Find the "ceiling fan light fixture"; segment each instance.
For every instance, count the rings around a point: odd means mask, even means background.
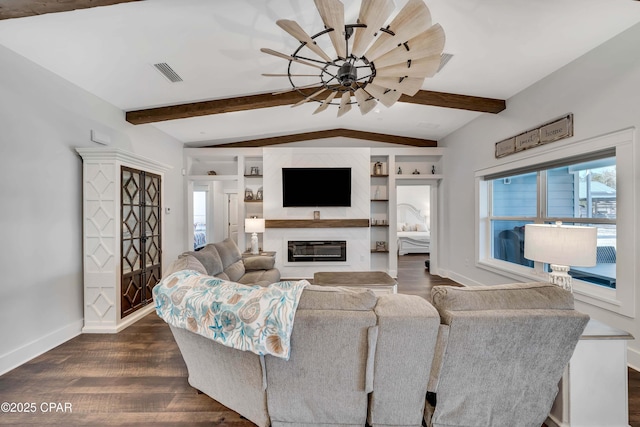
[[[313,0],[325,26],[323,30],[310,36],[296,21],[281,19],[276,24],[300,42],[299,46],[290,56],[264,47],[261,51],[289,61],[286,75],[293,89],[304,97],[297,105],[312,101],[321,103],[313,114],[323,111],[330,105],[339,105],[338,118],[351,110],[351,104],[357,103],[363,115],[373,110],[379,101],[388,108],[398,101],[402,94],[413,96],[420,90],[425,78],[434,76],[443,66],[442,56],[445,40],[444,32],[439,24],[432,25],[430,12],[423,0],[409,0],[390,22],[385,25],[396,7],[392,0],[362,0],[358,18],[356,24],[345,24],[344,7],[340,0]],[[300,85],[295,83],[295,79],[302,74],[292,71],[293,64],[320,69],[319,82],[314,85]],[[335,52],[321,49],[315,39],[327,35]],[[328,90],[330,95],[319,99],[315,97]],[[313,89],[313,94],[305,93],[301,89]],[[317,57],[304,56],[309,51],[313,52]],[[268,76],[283,76],[276,74],[262,74]],[[332,100],[338,96],[339,103]]]
[[[347,87],[351,87],[357,80],[357,68],[353,66],[350,62],[346,62],[340,66],[337,76],[338,76],[338,80],[343,86]]]

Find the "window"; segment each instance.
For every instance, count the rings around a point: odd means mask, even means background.
[[[574,163],[523,174],[513,175],[488,180],[490,187],[490,211],[489,220],[491,225],[492,247],[491,255],[495,259],[533,268],[534,262],[524,257],[524,225],[528,223],[546,223],[560,221],[566,224],[595,226],[598,230],[597,266],[588,268],[580,267],[572,268],[570,273],[576,278],[593,284],[615,288],[616,284],[616,170],[615,157],[606,157],[588,161]],[[548,271],[548,265],[540,266],[544,271]]]
[[[583,302],[626,316],[635,316],[635,290],[640,271],[635,258],[638,252],[636,211],[640,210],[637,165],[638,158],[634,145],[634,129],[627,129],[601,136],[565,144],[552,144],[516,154],[511,158],[498,160],[494,166],[476,171],[476,267],[519,282],[548,280],[548,266],[541,263],[533,263],[524,257],[524,225],[528,223],[549,223],[560,221],[566,224],[597,226],[598,234],[597,266],[588,268],[572,267],[574,297],[577,302]]]

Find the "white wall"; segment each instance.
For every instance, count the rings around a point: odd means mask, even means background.
[[[475,266],[475,220],[476,216],[474,178],[475,171],[528,157],[563,144],[570,144],[630,127],[640,127],[638,103],[640,96],[640,51],[637,44],[640,39],[640,25],[637,25],[539,82],[507,101],[507,109],[498,115],[484,115],[440,142],[447,150],[444,167],[447,175],[443,181],[444,201],[442,208],[443,256],[441,264],[451,278],[472,284],[489,284],[506,283],[513,280]],[[574,114],[574,137],[496,160],[494,156],[494,143],[537,126],[569,112]],[[583,303],[577,303],[577,308],[600,320],[640,337],[640,324],[635,317],[627,317]],[[640,368],[640,340],[629,342],[629,363]],[[636,219],[631,228],[635,234],[631,251],[636,251],[636,259],[640,242],[639,223]],[[636,310],[640,303],[638,270],[635,266],[634,281]],[[640,150],[635,149],[635,182],[639,181]],[[635,204],[627,207],[635,212],[640,212],[640,196],[636,194]],[[619,229],[619,234],[632,231]],[[637,136],[634,145],[638,146]]]
[[[0,212],[0,241],[4,250],[0,259],[0,374],[80,333],[83,321],[82,243],[82,162],[74,147],[98,146],[89,140],[92,129],[111,137],[112,145],[173,166],[165,175],[163,200],[173,213],[164,217],[164,260],[171,260],[184,250],[183,182],[180,172],[182,163],[182,144],[149,126],[134,126],[126,123],[122,111],[34,64],[4,47],[0,46],[0,156],[0,198],[3,208]]]

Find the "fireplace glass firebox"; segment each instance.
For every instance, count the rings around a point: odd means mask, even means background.
[[[346,261],[346,241],[288,241],[288,262],[325,262]]]

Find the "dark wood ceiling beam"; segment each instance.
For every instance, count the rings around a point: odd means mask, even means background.
[[[398,102],[403,102],[431,106],[450,108],[472,111],[496,114],[506,109],[506,104],[505,100],[464,95],[448,93],[420,90],[415,96],[402,95]]]
[[[169,120],[180,119],[233,112],[242,111],[286,105],[290,105],[300,101],[301,97],[299,93],[293,91],[275,95],[270,93],[198,102],[146,109],[126,112],[126,120],[133,124],[143,124]]]
[[[142,124],[201,116],[273,107],[293,104],[301,100],[301,95],[294,91],[273,95],[269,93],[230,98],[145,109],[126,112],[126,120],[133,124]],[[490,113],[497,113],[507,108],[504,100],[422,90],[412,97],[404,95],[399,99],[402,102]],[[312,93],[316,88],[307,89],[308,94]]]
[[[249,140],[238,142],[216,145],[212,145],[207,147],[222,148],[255,147],[261,147],[296,142],[337,137],[343,137],[396,144],[413,146],[418,147],[437,147],[437,141],[417,138],[399,136],[339,128],[340,129],[334,129],[287,135],[265,138]]]
[[[142,0],[49,0],[2,0],[0,3],[0,20],[33,16],[51,13],[64,12],[80,9],[92,8],[94,7],[105,6]]]

